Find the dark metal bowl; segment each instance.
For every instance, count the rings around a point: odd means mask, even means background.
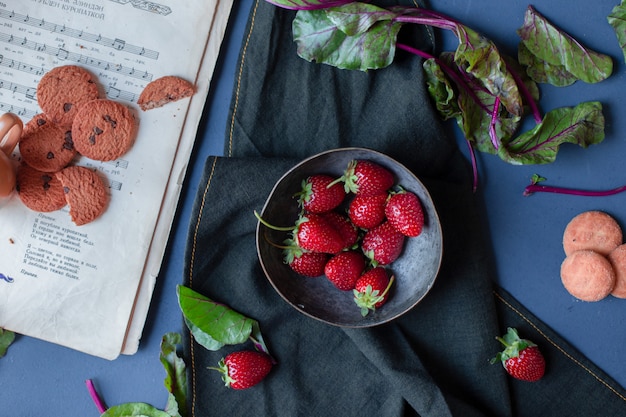
[[[284,263],[282,250],[274,246],[269,242],[280,243],[290,235],[286,232],[273,231],[259,222],[256,229],[257,250],[260,263],[268,280],[282,298],[301,313],[332,325],[347,327],[368,327],[388,322],[407,312],[423,299],[432,287],[440,267],[442,256],[442,231],[437,213],[428,191],[418,178],[402,165],[384,154],[364,148],[343,148],[320,153],[302,161],[287,172],[278,180],[269,196],[261,213],[262,218],[272,225],[293,225],[298,215],[298,205],[293,195],[300,190],[302,180],[313,174],[325,173],[337,177],[341,176],[350,161],[354,159],[366,159],[377,163],[387,168],[395,175],[396,183],[419,196],[425,213],[425,225],[419,237],[406,238],[402,256],[388,267],[396,277],[389,299],[385,305],[363,317],[353,300],[352,291],[339,291],[326,277],[309,278],[296,274]]]

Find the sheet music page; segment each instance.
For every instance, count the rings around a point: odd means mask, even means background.
[[[77,227],[71,222],[67,208],[51,213],[36,213],[26,208],[15,194],[11,198],[0,201],[0,327],[109,359],[115,359],[122,349],[129,321],[162,205],[191,101],[187,99],[145,112],[139,110],[135,100],[148,82],[164,75],[176,75],[195,82],[203,59],[216,3],[202,0],[175,1],[109,0],[0,0],[0,112],[13,111],[26,122],[40,111],[36,99],[36,86],[42,75],[54,67],[69,64],[82,66],[92,72],[99,81],[102,95],[127,105],[135,114],[139,124],[138,134],[132,149],[118,160],[110,162],[96,162],[80,156],[73,163],[98,169],[108,181],[111,202],[104,214],[92,223]],[[19,161],[19,148],[12,157]]]

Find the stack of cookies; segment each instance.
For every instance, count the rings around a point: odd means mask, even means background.
[[[16,188],[21,201],[32,210],[42,212],[51,212],[68,205],[71,218],[76,225],[87,224],[100,216],[108,206],[109,198],[106,181],[98,171],[72,164],[77,153],[95,161],[112,161],[121,157],[133,146],[137,133],[137,121],[128,107],[118,102],[100,96],[97,80],[91,73],[78,66],[68,65],[54,68],[44,75],[37,86],[37,101],[42,111],[25,124],[19,147],[22,163],[18,170]],[[177,77],[167,76],[149,83],[138,99],[138,104],[142,110],[148,110],[190,96],[194,93],[193,85]]]
[[[563,248],[567,258],[562,262],[560,273],[562,282],[567,291],[575,297],[584,301],[599,301],[610,295],[620,298],[626,298],[626,246],[623,242],[623,233],[621,227],[614,218],[605,212],[593,210],[581,213],[573,218],[566,227],[563,236]]]

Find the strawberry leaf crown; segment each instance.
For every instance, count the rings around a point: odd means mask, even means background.
[[[495,338],[505,346],[504,350],[498,353],[490,362],[493,363],[500,361],[504,363],[509,359],[514,358],[519,356],[520,352],[527,348],[537,346],[532,342],[525,339],[521,339],[518,334],[516,329],[508,327],[506,334],[504,336]]]

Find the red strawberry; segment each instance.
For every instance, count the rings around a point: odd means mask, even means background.
[[[325,265],[328,259],[328,254],[317,252],[301,252],[290,257],[290,259],[286,261],[293,271],[301,275],[308,277],[318,277],[324,275],[324,271]]]
[[[321,215],[312,213],[306,216],[302,214],[298,219],[294,227],[277,227],[265,221],[255,210],[254,213],[260,223],[273,230],[282,231],[291,231],[295,245],[306,251],[328,253],[334,254],[340,252],[343,248],[343,240],[341,236]]]
[[[366,229],[370,229],[382,223],[385,218],[385,209],[388,196],[386,193],[370,196],[356,195],[350,203],[348,210],[348,214],[350,219],[355,226]]]
[[[337,254],[329,259],[325,267],[325,274],[330,281],[339,289],[343,291],[348,291],[354,289],[356,282],[365,268],[365,259],[361,253],[354,251],[345,251]]]
[[[336,230],[337,230],[342,237],[344,241],[344,249],[350,249],[357,243],[358,239],[358,232],[357,228],[353,224],[348,217],[334,211],[332,211],[323,214],[324,219]]]
[[[384,193],[393,186],[394,182],[393,174],[388,170],[379,164],[366,160],[353,160],[348,165],[343,175],[339,180],[344,182],[344,188],[347,194],[349,192],[362,195],[375,195]]]
[[[361,310],[362,316],[365,316],[370,312],[382,306],[387,300],[391,286],[394,280],[394,277],[389,278],[386,269],[380,266],[369,270],[359,277],[355,284],[355,289],[353,290],[354,300],[357,305]]]
[[[530,341],[520,338],[515,328],[508,328],[506,334],[502,337],[495,338],[500,341],[505,347],[503,351],[498,353],[490,362],[493,363],[500,361],[508,373],[514,378],[525,381],[534,382],[542,378],[545,372],[545,360],[537,345]]]
[[[368,231],[363,238],[361,246],[364,253],[372,262],[375,265],[388,265],[397,259],[400,255],[403,248],[405,236],[398,232],[387,220],[378,226]]]
[[[415,237],[421,234],[424,224],[424,215],[421,203],[417,195],[403,190],[397,193],[392,193],[385,207],[385,214],[389,222],[400,232],[404,235],[410,237]]]
[[[338,183],[333,184],[334,178],[330,176],[322,174],[313,175],[302,181],[302,190],[296,196],[301,207],[307,211],[313,213],[322,213],[330,211],[339,206],[343,201],[346,195],[342,186]]]
[[[247,350],[245,351],[237,351],[229,354],[219,362],[218,367],[210,367],[210,369],[217,370],[222,373],[222,378],[226,386],[238,390],[250,388],[263,380],[270,371],[273,365],[271,357],[267,354],[256,351]]]
[[[320,215],[311,213],[300,218],[297,223],[296,228],[295,238],[297,245],[306,250],[314,252],[318,252],[334,254],[343,250],[344,246],[344,241],[340,233],[336,230]]]

